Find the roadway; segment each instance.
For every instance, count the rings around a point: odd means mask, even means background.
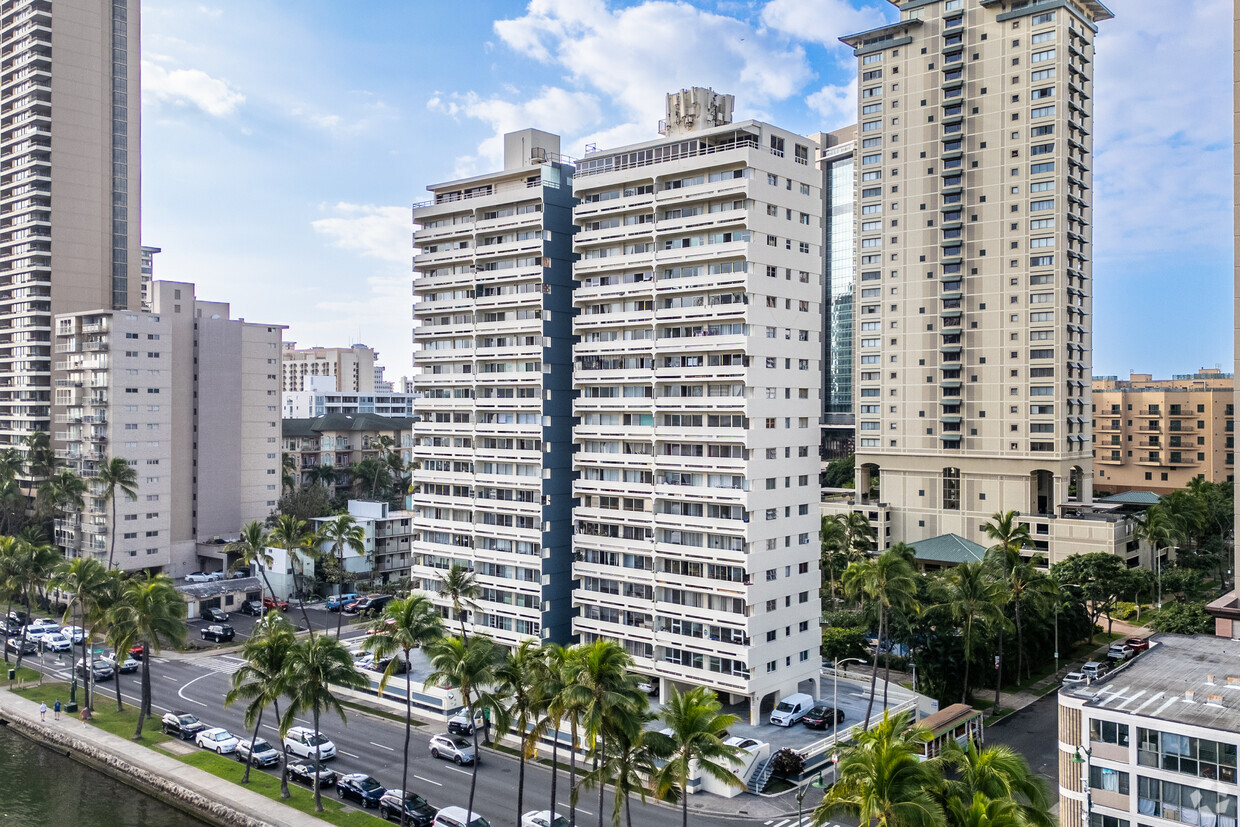
[[[157,718],[148,725],[158,727],[158,716],[175,709],[193,713],[209,726],[223,726],[240,738],[249,738],[253,731],[244,727],[242,702],[226,708],[222,699],[230,687],[232,676],[244,662],[236,653],[222,653],[155,659],[152,675],[152,704]],[[321,721],[322,733],[337,745],[338,757],[329,765],[338,773],[362,772],[373,776],[387,787],[400,787],[404,723],[349,708],[346,723],[334,716],[325,716]],[[409,786],[438,807],[467,804],[471,770],[429,757],[428,738],[443,728],[415,722],[410,741]],[[517,827],[516,806],[518,763],[514,757],[482,747],[474,809],[497,827]],[[698,825],[763,825],[767,827],[798,827],[797,815],[772,817],[769,802],[744,794],[729,801],[701,795],[690,797],[691,823]],[[524,806],[527,811],[548,808],[550,796],[550,769],[527,763]],[[674,827],[680,824],[680,809],[633,800],[633,821],[646,827]],[[580,824],[598,823],[598,789],[582,792],[577,812]],[[119,676],[125,701],[138,704],[141,693],[140,672]],[[96,706],[115,702],[115,688],[110,680],[97,687]],[[279,747],[273,710],[267,710],[261,735]],[[68,665],[49,660],[43,667],[50,678],[68,681]],[[558,783],[559,813],[567,815],[567,769],[562,769]],[[725,810],[733,806],[736,816],[693,811],[709,801],[712,809]],[[611,824],[611,788],[605,795],[604,824]],[[781,802],[795,809],[795,801],[788,795]],[[747,805],[764,814],[759,817],[749,815]],[[37,669],[40,660],[34,657],[27,663]],[[298,718],[298,724],[313,725],[309,719]],[[254,769],[279,774],[280,766],[265,770]],[[807,810],[816,796],[806,796]],[[806,815],[799,824],[808,827],[810,820]]]

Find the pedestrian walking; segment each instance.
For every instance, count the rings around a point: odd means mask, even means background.
[[[46,713],[48,708],[45,702],[42,702],[39,709],[41,721],[45,721]]]
[[[91,720],[91,711],[89,707],[83,707],[81,714],[83,724],[84,729]]]
[[[61,702],[58,698],[54,703],[53,707],[54,713],[54,720],[59,721],[61,718],[61,712],[62,706]]]

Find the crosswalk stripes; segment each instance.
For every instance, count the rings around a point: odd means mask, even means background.
[[[200,660],[198,665],[211,671],[229,675],[236,673],[241,667],[245,665],[246,661],[242,659],[224,655],[224,656],[213,657]]]
[[[771,819],[764,822],[764,827],[812,827],[813,823],[813,819],[812,815],[804,815],[799,821],[795,818]],[[833,824],[828,824],[823,827],[841,827],[841,825]]]

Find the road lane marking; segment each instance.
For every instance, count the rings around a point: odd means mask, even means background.
[[[198,681],[215,674],[216,673],[207,673],[191,680],[184,684],[178,691],[178,696],[184,700],[206,707],[208,706],[207,704],[190,698],[185,694],[185,690]]]
[[[390,751],[395,752],[394,748],[375,742],[369,742],[371,745]]]
[[[177,679],[173,677],[165,675],[160,676],[168,680],[175,682],[177,681]]]
[[[463,770],[456,767],[451,766],[448,766],[444,768],[464,775],[471,776],[473,772]]]
[[[360,756],[354,754],[340,749],[337,749],[339,753],[356,759],[360,759]]]
[[[415,774],[413,777],[424,782],[440,787],[445,786],[441,783]]]

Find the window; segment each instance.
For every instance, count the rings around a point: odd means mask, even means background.
[[[1236,745],[1153,730],[1138,728],[1138,764],[1202,778],[1226,781],[1234,783],[1236,778]]]
[[[1092,788],[1125,795],[1129,795],[1129,773],[1097,766],[1090,766],[1090,784]]]
[[[960,472],[958,468],[947,467],[943,469],[942,475],[943,495],[943,509],[948,510],[960,510]]]
[[[1129,746],[1129,728],[1127,724],[1121,724],[1113,722],[1091,719],[1090,724],[1090,740],[1121,746]]]
[[[1229,824],[1236,819],[1236,800],[1235,796],[1166,781],[1138,776],[1138,812],[1187,824]]]

